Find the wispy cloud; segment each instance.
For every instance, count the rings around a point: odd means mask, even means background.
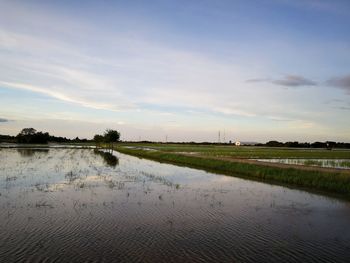
[[[6,49],[11,51],[11,55],[17,50],[21,50],[21,56],[8,55],[3,54],[3,62],[2,66],[7,72],[0,73],[0,84],[6,87],[14,89],[21,89],[43,94],[59,100],[95,109],[101,109],[113,111],[141,109],[143,104],[152,104],[156,108],[163,105],[179,107],[188,107],[214,113],[218,112],[226,115],[247,116],[256,116],[255,109],[246,110],[239,107],[231,107],[232,101],[241,102],[239,98],[251,96],[240,88],[240,74],[246,75],[245,71],[234,64],[223,63],[209,58],[202,54],[169,47],[148,41],[138,39],[120,40],[117,36],[113,39],[108,36],[106,42],[118,43],[118,50],[107,57],[104,55],[97,57],[86,55],[74,45],[70,46],[52,40],[47,45],[44,38],[0,30],[6,42]],[[43,47],[45,54],[43,55],[38,47]],[[128,53],[128,58],[121,54]],[[107,37],[101,35],[102,39]],[[46,55],[49,59],[45,59]]]
[[[335,107],[333,108],[343,110],[350,111],[350,106],[340,106],[339,107]]]
[[[253,112],[249,112],[239,108],[234,107],[230,106],[232,107],[218,107],[213,109],[215,112],[227,115],[233,115],[247,117],[256,117],[257,115],[257,113]]]
[[[304,77],[295,75],[288,75],[281,79],[272,80],[272,83],[279,85],[291,87],[308,86],[313,86],[317,85],[317,83]]]
[[[350,94],[350,74],[345,76],[332,78],[327,81],[326,84],[328,84],[328,85],[343,89],[349,94]]]
[[[267,82],[271,82],[271,79],[267,78],[252,78],[254,79],[249,79],[245,81],[249,83],[252,82],[250,83]]]
[[[287,118],[276,116],[269,116],[268,118],[273,121],[280,122],[288,122],[293,121],[295,120]]]
[[[0,89],[0,93],[0,110],[2,117],[16,120],[13,126],[26,116],[37,119],[68,120],[73,124],[78,120],[93,122],[112,122],[127,127],[131,126],[141,128],[165,125],[181,127],[182,131],[196,126],[195,136],[205,128],[209,133],[218,126],[227,127],[231,126],[243,131],[256,130],[258,135],[262,134],[261,129],[276,126],[281,127],[281,133],[288,133],[287,125],[309,125],[308,121],[325,125],[331,120],[337,123],[331,127],[344,125],[343,117],[347,112],[334,109],[329,105],[328,117],[320,113],[325,106],[322,102],[327,99],[345,99],[332,89],[309,78],[321,78],[327,71],[326,62],[333,72],[328,76],[335,76],[339,63],[333,63],[340,56],[344,62],[348,48],[334,48],[333,42],[326,45],[334,51],[331,61],[325,55],[323,41],[314,41],[314,36],[306,41],[299,39],[300,35],[283,26],[283,32],[270,24],[277,24],[275,20],[265,24],[258,18],[264,16],[250,14],[251,20],[248,25],[245,13],[232,16],[231,9],[214,5],[219,11],[224,10],[231,17],[235,17],[235,28],[220,15],[209,25],[203,24],[204,30],[195,30],[200,24],[208,21],[207,13],[213,11],[213,4],[206,2],[200,7],[203,12],[195,17],[179,10],[169,13],[169,19],[163,23],[160,13],[165,14],[160,6],[156,15],[145,4],[145,12],[134,12],[133,4],[120,8],[123,4],[112,4],[106,8],[94,3],[84,10],[72,10],[65,12],[68,7],[64,3],[41,5],[31,1],[19,4],[15,1],[1,1],[3,6],[0,10]],[[328,83],[348,91],[348,83],[342,79],[333,79]],[[317,99],[313,88],[288,89],[279,87],[316,87],[322,91]],[[182,22],[193,22],[194,27],[183,28],[179,23],[181,14]],[[173,4],[174,8],[186,6],[188,1]],[[258,78],[247,80],[251,76],[273,76],[269,78]],[[19,100],[18,106],[12,109],[11,104]],[[319,75],[318,64],[324,70]],[[285,76],[280,73],[298,72]],[[260,84],[247,86],[246,82]],[[280,44],[271,46],[272,41]]]
[[[82,99],[69,97],[67,95],[54,91],[51,90],[47,87],[40,87],[27,84],[23,83],[15,83],[0,81],[0,85],[11,88],[26,90],[34,92],[43,94],[59,100],[71,103],[78,104],[85,107],[96,109],[100,109],[114,111],[118,111],[119,109],[114,105],[102,103],[98,103],[91,101],[87,101]]]
[[[261,78],[249,79],[245,82],[266,82],[271,83],[277,85],[289,87],[311,86],[316,86],[317,84],[315,81],[308,79],[302,76],[296,75],[287,75],[280,79]]]

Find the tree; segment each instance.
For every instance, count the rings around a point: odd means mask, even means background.
[[[266,146],[271,147],[282,147],[285,145],[283,143],[276,141],[270,141],[266,143]]]
[[[49,142],[50,137],[49,133],[45,132],[46,133],[41,132],[37,132],[36,129],[32,128],[25,128],[21,130],[21,131],[16,137],[17,142],[20,143],[30,143],[45,144]]]
[[[114,143],[119,141],[120,137],[120,133],[117,130],[107,129],[104,134],[104,140],[105,142],[110,144],[110,147],[113,151],[113,145]]]
[[[97,134],[95,134],[93,139],[96,144],[96,145],[100,145],[104,140],[104,136]]]
[[[19,134],[20,135],[24,136],[28,135],[32,135],[36,134],[37,130],[36,132],[36,129],[32,128],[23,128]]]

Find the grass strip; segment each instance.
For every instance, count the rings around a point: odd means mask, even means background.
[[[262,181],[285,184],[298,187],[306,188],[312,190],[319,190],[340,195],[346,198],[350,198],[350,175],[336,172],[328,172],[308,170],[302,170],[294,168],[281,168],[266,166],[258,164],[243,163],[231,161],[197,157],[193,156],[188,156],[172,153],[157,151],[149,151],[138,149],[127,148],[119,146],[116,150],[122,153],[153,160],[195,168],[202,169],[211,172],[220,173],[237,177],[249,178]]]

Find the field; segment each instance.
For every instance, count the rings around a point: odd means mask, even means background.
[[[346,159],[350,159],[350,150],[336,149],[332,150],[320,149],[289,148],[258,147],[250,146],[242,146],[238,147],[230,145],[226,146],[182,144],[170,144],[150,143],[140,144],[142,143],[128,144],[125,143],[121,146],[139,147],[141,148],[152,149],[164,152],[181,153],[194,153],[206,156],[217,156],[240,158],[315,158]]]
[[[248,146],[244,147],[205,145],[181,144],[128,144],[124,143],[117,146],[118,151],[136,156],[169,163],[202,169],[212,172],[264,181],[279,184],[286,184],[295,187],[300,187],[312,190],[318,190],[340,195],[347,198],[350,198],[350,170],[316,166],[322,162],[316,160],[330,159],[334,161],[328,161],[328,163],[336,163],[335,161],[340,160],[344,168],[348,168],[350,160],[350,150],[303,149],[283,148],[252,147]],[[298,158],[306,159],[305,165],[298,165],[268,162],[255,160],[258,159],[300,159]]]
[[[350,201],[283,186],[236,178],[246,171],[247,178],[254,169],[246,164],[209,159],[151,150],[142,150],[118,146],[119,151],[126,151],[160,160],[208,170],[212,169],[217,173],[151,161],[109,150],[66,146],[32,147],[0,148],[0,262],[257,262],[346,262],[350,255],[349,248],[350,232],[349,226]],[[271,175],[279,175],[272,170],[266,170]],[[226,173],[233,176],[220,175],[216,172]],[[241,169],[242,173],[231,172]]]

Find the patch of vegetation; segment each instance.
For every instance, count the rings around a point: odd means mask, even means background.
[[[103,135],[99,135],[99,134],[94,135],[93,141],[96,143],[96,146],[101,146],[99,147],[106,146],[107,143],[109,147],[109,148],[113,148],[114,144],[120,140],[120,134],[117,130],[107,129],[106,130]]]
[[[15,136],[5,135],[0,135],[0,143],[3,142],[10,143],[31,144],[47,144],[48,142],[65,143],[83,143],[92,142],[86,139],[80,139],[77,137],[74,139],[69,139],[65,137],[58,137],[51,135],[47,132],[42,132],[37,130],[33,128],[23,128],[20,132],[20,133]]]
[[[333,193],[340,194],[350,197],[350,174],[338,172],[334,172],[314,170],[305,170],[293,168],[283,168],[267,166],[263,164],[255,164],[240,162],[232,160],[223,160],[178,154],[176,152],[154,151],[148,151],[137,149],[122,147],[118,147],[119,152],[136,156],[153,160],[196,168],[203,169],[207,171],[225,174],[239,177],[250,178],[262,181],[281,183],[299,187],[325,191]]]
[[[279,147],[266,147],[244,146],[237,147],[230,145],[222,146],[224,145],[180,144],[170,144],[152,143],[154,144],[146,143],[123,143],[122,146],[129,146],[156,150],[164,152],[175,153],[179,152],[184,153],[194,153],[206,156],[221,157],[244,158],[255,159],[286,158],[325,159],[350,159],[350,150],[338,149],[340,150],[314,149],[293,148]]]
[[[270,141],[265,144],[256,144],[256,146],[260,146],[277,147],[283,147],[302,148],[325,148],[329,150],[333,149],[334,148],[345,148],[349,149],[350,147],[350,143],[338,142],[331,141],[321,142],[315,142],[311,143],[305,142],[301,143],[296,141],[292,142],[285,142],[285,143],[277,141]]]
[[[157,182],[167,186],[172,187],[179,190],[180,186],[179,184],[175,184],[172,182],[161,176],[158,176],[142,171],[140,173],[151,180],[153,182]]]
[[[72,171],[71,171],[67,173],[66,172],[65,178],[68,179],[69,183],[71,183],[77,180],[78,178],[79,180],[79,175],[76,173]]]

